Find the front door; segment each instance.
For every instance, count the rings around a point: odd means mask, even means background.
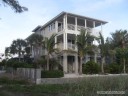
[[[68,56],[68,73],[74,73],[75,72],[74,67],[74,56]]]

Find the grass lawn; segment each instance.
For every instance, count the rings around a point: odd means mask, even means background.
[[[41,85],[27,84],[23,81],[14,81],[17,83],[3,83],[2,85],[1,81],[2,81],[0,78],[0,83],[3,87],[0,88],[0,96],[128,96],[128,77],[127,75],[125,76],[108,76],[102,77],[104,76],[96,77],[87,77],[82,81],[76,84],[54,84],[50,85],[50,84],[45,85]],[[97,91],[125,91],[125,95],[101,95],[97,94]]]

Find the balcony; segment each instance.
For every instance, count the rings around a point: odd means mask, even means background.
[[[76,45],[71,43],[67,43],[67,48],[68,50],[72,50],[76,51],[77,49]],[[60,50],[64,50],[64,44],[63,43],[59,43],[58,45],[57,43],[57,48]]]

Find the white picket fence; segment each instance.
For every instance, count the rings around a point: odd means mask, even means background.
[[[16,73],[17,75],[30,80],[36,82],[36,84],[40,84],[41,82],[41,69],[27,68],[17,68]]]

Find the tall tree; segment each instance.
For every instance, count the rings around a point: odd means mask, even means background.
[[[2,0],[2,4],[3,2],[4,6],[7,5],[11,7],[16,13],[20,13],[28,10],[29,9],[25,7],[20,5],[18,1],[16,0]]]
[[[100,52],[101,56],[101,72],[104,73],[104,69],[105,57],[106,47],[105,49],[106,45],[105,47],[105,42],[104,38],[101,33],[98,34],[100,35],[98,39],[97,37],[97,39],[99,43]]]
[[[121,49],[123,53],[126,51],[124,51],[128,45],[128,34],[127,30],[116,30],[116,32],[112,33],[111,32],[112,37],[112,41],[114,42],[112,42],[115,48],[121,48]],[[127,58],[123,58],[123,72],[126,73],[126,69],[125,66],[126,60],[125,59]],[[124,55],[124,57],[125,57],[125,56]]]
[[[23,56],[25,52],[25,48],[27,45],[25,41],[21,39],[16,39],[18,40],[14,40],[11,45],[10,49],[10,53],[14,54],[18,54],[19,60],[20,62],[21,56],[22,54]]]
[[[90,34],[86,31],[88,30],[83,29],[79,32],[81,33],[76,37],[76,42],[78,49],[78,54],[80,58],[80,64],[79,69],[80,67],[79,73],[82,74],[82,62],[85,55],[88,51],[88,48],[87,43],[90,38]]]
[[[46,37],[44,41],[44,46],[47,51],[47,70],[49,70],[49,64],[50,54],[51,54],[57,50],[56,48],[55,50],[55,46],[56,42],[55,44],[55,38],[56,34],[52,34],[49,38]]]
[[[36,53],[34,52],[38,53],[39,49],[43,48],[42,47],[43,40],[43,36],[38,34],[33,33],[35,34],[33,34],[27,38],[28,43],[30,46],[31,54],[33,49],[34,53]],[[37,62],[38,57],[39,59],[39,54],[35,54],[34,55],[34,61]]]

